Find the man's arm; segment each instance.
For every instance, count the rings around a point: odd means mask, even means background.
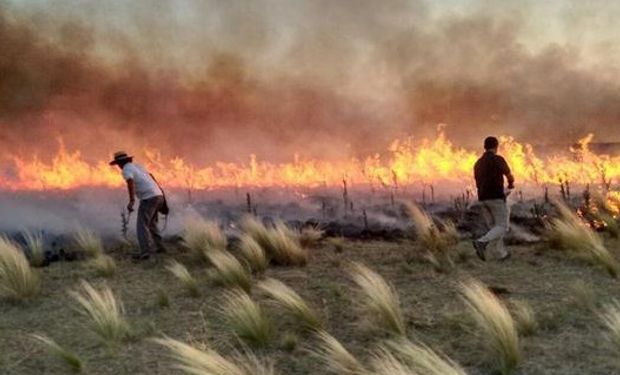
[[[126,180],[129,197],[129,202],[127,206],[128,211],[133,211],[133,207],[135,202],[135,184],[133,179],[129,179],[127,180]]]
[[[502,173],[506,176],[508,184],[508,189],[514,189],[514,182],[515,180],[508,165],[506,161],[502,158],[503,169]]]

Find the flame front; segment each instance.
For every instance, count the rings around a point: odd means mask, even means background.
[[[350,185],[390,186],[409,185],[417,183],[429,184],[444,181],[460,182],[464,185],[472,185],[472,168],[480,153],[455,146],[442,132],[433,140],[422,140],[416,143],[412,138],[393,141],[385,155],[376,154],[365,158],[332,161],[316,160],[303,160],[296,155],[292,161],[287,163],[273,163],[258,160],[255,155],[250,155],[247,163],[232,163],[220,162],[206,166],[195,166],[178,157],[167,160],[156,150],[146,150],[144,163],[167,188],[206,189],[249,186],[254,187],[311,187],[340,185],[344,177]],[[590,151],[589,145],[592,139],[590,135],[580,140],[568,153],[553,155],[543,158],[536,155],[530,145],[519,143],[510,137],[501,137],[501,153],[507,160],[520,184],[542,185],[568,181],[577,184],[608,184],[620,176],[620,157],[596,154]],[[59,151],[51,161],[45,162],[36,158],[28,159],[12,156],[4,168],[4,178],[0,180],[0,190],[25,190],[72,189],[82,187],[117,187],[123,184],[119,171],[109,166],[105,160],[90,164],[84,161],[80,151],[67,151],[61,141]]]

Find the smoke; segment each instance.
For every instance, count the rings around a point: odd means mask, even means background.
[[[475,144],[488,133],[513,135],[527,142],[570,142],[590,131],[607,140],[620,140],[620,88],[611,64],[590,64],[585,45],[540,41],[535,49],[526,44],[531,8],[502,9],[483,1],[468,11],[437,11],[430,2],[399,0],[380,2],[371,0],[259,1],[185,1],[91,1],[78,8],[71,1],[38,2],[0,6],[0,145],[6,153],[49,155],[56,150],[60,136],[69,149],[80,149],[88,160],[100,160],[116,149],[142,150],[147,146],[200,163],[216,160],[246,160],[249,153],[273,160],[288,159],[296,152],[307,156],[334,157],[378,151],[394,138],[409,134],[430,136],[440,122],[448,125],[448,134],[463,144]],[[567,25],[578,24],[578,16],[571,14],[565,16]]]

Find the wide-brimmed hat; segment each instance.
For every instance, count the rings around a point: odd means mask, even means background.
[[[125,152],[123,151],[119,151],[114,153],[113,157],[114,159],[108,164],[113,165],[115,165],[120,163],[120,162],[133,160],[131,159],[134,157],[129,155]]]

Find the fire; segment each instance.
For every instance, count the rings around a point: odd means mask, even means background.
[[[141,160],[167,188],[194,189],[207,189],[248,186],[257,187],[301,187],[338,186],[345,179],[350,186],[357,185],[396,187],[419,183],[430,184],[440,181],[460,182],[465,186],[472,184],[472,167],[480,153],[455,146],[441,131],[435,139],[416,142],[412,138],[395,140],[384,154],[371,155],[365,158],[351,158],[347,160],[309,160],[295,155],[292,161],[285,163],[274,163],[259,160],[255,155],[250,155],[247,163],[218,162],[207,166],[196,166],[179,157],[166,159],[156,150],[145,150],[145,159]],[[567,153],[542,157],[537,156],[530,145],[520,143],[510,137],[501,137],[501,153],[508,161],[519,183],[534,186],[556,184],[560,181],[568,181],[572,184],[601,184],[609,187],[612,180],[620,177],[620,157],[596,154],[590,150],[591,134],[581,140]],[[107,164],[107,159],[93,164],[85,162],[80,151],[68,151],[61,142],[58,153],[50,161],[43,161],[36,157],[28,159],[12,155],[2,170],[5,177],[0,180],[0,190],[30,190],[39,191],[51,189],[67,190],[82,187],[117,187],[122,185],[122,180],[118,171]]]

